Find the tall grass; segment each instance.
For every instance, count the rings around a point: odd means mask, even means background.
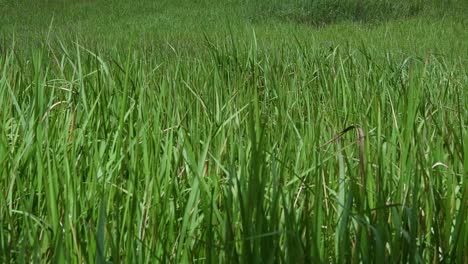
[[[0,195],[0,262],[34,262],[113,263],[196,262],[272,263],[277,262],[382,262],[389,263],[466,262],[468,193],[466,185],[468,159],[466,98],[468,74],[465,60],[448,60],[441,54],[407,58],[347,47],[313,48],[301,42],[268,52],[259,48],[256,42],[226,41],[218,42],[206,38],[204,54],[190,56],[177,50],[170,56],[154,56],[131,50],[104,55],[75,43],[37,48],[27,55],[20,55],[7,46],[0,56]]]

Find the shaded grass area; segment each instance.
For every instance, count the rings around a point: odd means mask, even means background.
[[[468,240],[466,209],[467,201],[466,176],[467,161],[466,106],[467,67],[439,56],[400,59],[389,54],[380,59],[365,49],[358,50],[350,48],[317,49],[300,42],[276,52],[261,53],[254,41],[247,45],[232,40],[230,45],[207,38],[206,56],[189,58],[183,55],[164,58],[144,56],[137,50],[102,56],[79,46],[70,49],[54,50],[46,47],[34,50],[30,57],[17,57],[10,49],[0,57],[0,105],[0,180],[4,190],[0,200],[1,210],[0,248],[2,261],[35,260],[78,262],[184,262],[201,260],[208,262],[343,262],[347,261],[428,262],[436,261],[463,262],[468,257],[463,247]],[[353,124],[360,129],[359,140],[349,131],[338,138],[336,134]]]
[[[418,0],[404,1],[368,0],[355,1],[337,0],[323,0],[313,1],[299,0],[286,2],[277,0],[268,3],[263,1],[258,1],[261,7],[258,18],[262,17],[267,20],[273,17],[277,18],[281,20],[292,21],[303,24],[318,26],[322,26],[344,21],[351,21],[363,23],[378,23],[387,22],[390,20],[410,18],[419,15],[427,9],[431,9],[432,5],[427,2],[424,3]]]

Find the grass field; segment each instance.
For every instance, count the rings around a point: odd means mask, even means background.
[[[440,263],[468,263],[468,227],[468,130],[468,5],[466,1],[302,0],[287,1],[237,0],[118,1],[102,0],[0,1],[0,160],[0,263]]]

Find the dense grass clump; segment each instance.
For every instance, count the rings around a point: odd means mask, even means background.
[[[464,247],[468,240],[466,225],[468,159],[466,97],[467,72],[466,61],[449,61],[438,55],[400,59],[389,53],[382,57],[362,49],[340,47],[329,49],[312,48],[298,42],[275,52],[263,52],[254,43],[207,41],[204,56],[192,57],[179,53],[158,58],[131,51],[102,56],[76,44],[63,49],[40,48],[22,57],[9,48],[0,57],[0,181],[3,191],[0,201],[0,243],[1,261],[134,262],[168,261],[173,262],[203,261],[210,262],[344,262],[350,260],[368,262],[462,262],[468,258]]]

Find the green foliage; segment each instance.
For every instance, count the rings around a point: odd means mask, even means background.
[[[141,0],[132,2],[120,0],[79,0],[75,1],[65,0],[41,1],[19,0],[0,2],[0,7],[5,15],[0,16],[0,46],[9,46],[14,39],[18,48],[28,48],[32,46],[40,46],[44,38],[74,41],[78,39],[89,47],[99,46],[107,50],[118,46],[119,48],[133,46],[137,49],[155,50],[159,51],[166,48],[168,43],[173,47],[196,52],[203,47],[203,34],[209,35],[213,39],[223,39],[229,30],[241,40],[250,39],[252,27],[256,30],[259,43],[265,42],[274,45],[295,37],[318,44],[332,42],[334,45],[364,41],[372,44],[372,48],[383,49],[391,48],[414,53],[414,49],[437,48],[445,51],[453,48],[454,36],[458,35],[458,42],[468,37],[466,32],[467,22],[468,2],[461,0],[440,1],[400,0],[391,1],[383,0],[275,0],[271,1],[259,0],[227,0],[223,1],[205,0],[165,0],[157,1]]]
[[[366,27],[345,22],[317,30],[294,19],[280,17],[283,12],[310,3],[270,4],[271,20],[263,18],[245,26],[250,16],[247,7],[263,7],[258,1],[232,1],[225,6],[235,7],[229,22],[211,19],[228,14],[226,7],[206,1],[180,1],[179,6],[166,2],[136,1],[132,7],[121,2],[97,1],[48,1],[31,4],[39,10],[20,26],[21,13],[0,18],[3,23],[0,47],[0,235],[0,262],[119,263],[191,262],[276,263],[358,263],[428,263],[433,262],[466,263],[468,190],[466,186],[468,162],[467,105],[468,68],[466,34],[458,15],[433,21],[424,5],[413,18],[403,12],[402,17],[383,17],[388,23]],[[164,40],[155,40],[149,31],[167,23],[175,27],[157,32]],[[29,1],[0,2],[10,10],[26,5]],[[354,20],[352,8],[348,16],[337,15],[331,22]],[[101,9],[112,4],[108,16],[99,16]],[[82,26],[58,23],[73,18]],[[48,9],[55,10],[53,23],[45,14]],[[170,13],[178,17],[172,23],[163,19]],[[119,22],[105,30],[114,14]],[[154,5],[136,18],[133,13]],[[188,18],[195,13],[207,21]],[[127,23],[135,23],[122,31],[117,30]],[[405,11],[412,2],[401,6]],[[333,12],[342,12],[336,5]]]

